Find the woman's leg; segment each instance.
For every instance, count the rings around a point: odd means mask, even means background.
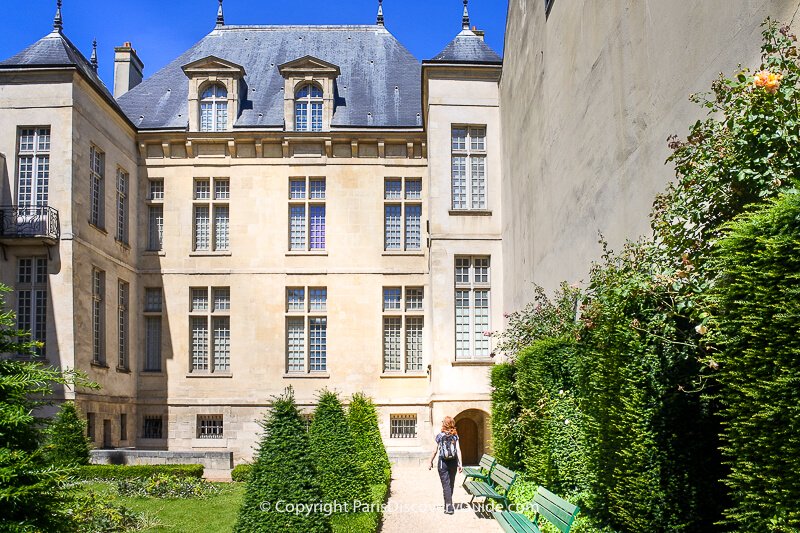
[[[452,498],[453,486],[451,479],[451,470],[446,462],[440,459],[438,460],[438,471],[442,485],[444,501],[445,512],[452,512],[453,508]]]
[[[452,495],[454,492],[456,478],[458,466],[458,460],[453,460],[448,462],[449,478],[449,486],[451,497],[451,504],[452,502]]]

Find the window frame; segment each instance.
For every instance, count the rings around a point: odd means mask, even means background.
[[[416,439],[419,437],[418,426],[418,418],[417,414],[409,413],[397,413],[395,414],[390,414],[389,427],[389,439],[401,439],[403,440]],[[402,423],[410,421],[414,423],[412,424]],[[411,429],[410,434],[406,432]]]
[[[310,285],[292,285],[285,287],[285,377],[312,376],[328,376],[328,371],[328,286]],[[324,352],[321,357],[323,368],[313,368],[312,329],[313,321],[321,320],[324,327],[322,339],[324,343]],[[302,365],[298,364],[296,354],[290,349],[298,347],[291,341],[297,341],[298,337],[302,339]],[[314,290],[325,295],[321,305],[315,306],[312,296]],[[294,330],[289,326],[298,324],[302,324],[302,337],[292,336]],[[290,296],[302,290],[303,297],[299,306]],[[303,366],[298,371],[297,366]]]
[[[425,299],[425,287],[421,285],[411,285],[403,286],[383,286],[381,303],[382,339],[382,375],[419,375],[425,373],[424,363],[425,357],[424,349],[425,321],[424,315]],[[397,341],[397,355],[390,356],[387,350],[388,341],[396,337],[387,335],[387,325],[390,321],[399,322],[399,333]],[[419,331],[416,338],[418,343],[419,354],[412,354],[409,350],[411,325],[416,326],[419,322]],[[396,293],[399,289],[399,307],[387,306],[387,292]],[[410,306],[409,291],[421,291],[420,307]],[[389,364],[390,358],[393,359],[399,357],[398,365]],[[412,364],[413,360],[418,360],[418,364]]]
[[[46,126],[22,126],[17,128],[17,142],[16,187],[15,194],[18,208],[44,207],[49,204],[50,156],[52,148],[52,130],[51,125]],[[31,143],[31,150],[26,149],[23,145],[24,132],[32,132]],[[23,189],[23,177],[30,182],[25,187],[30,200],[24,201],[20,194]],[[25,160],[30,160],[30,164],[23,169],[23,164]],[[46,138],[45,146],[42,146],[42,138]]]
[[[105,281],[105,271],[93,266],[92,268],[91,281],[92,309],[91,317],[92,323],[92,365],[106,367],[106,336],[105,327],[106,321],[105,296],[106,292]]]
[[[192,252],[202,254],[213,254],[218,253],[229,254],[231,250],[230,213],[230,200],[231,182],[229,177],[203,177],[193,179],[192,228]],[[198,229],[198,209],[207,209],[208,236],[207,234],[208,246],[202,248],[198,247],[199,238]],[[208,183],[208,197],[202,197],[198,195],[200,183]],[[225,184],[224,195],[218,187]],[[227,213],[224,219],[219,217],[220,213]]]
[[[199,132],[212,133],[228,131],[230,119],[230,92],[225,84],[219,81],[216,81],[205,84],[200,88],[198,101],[199,121]],[[206,125],[204,121],[204,105],[209,105],[211,117],[210,124]],[[224,111],[224,124],[220,124],[220,113]],[[224,90],[224,96],[217,95],[220,88]],[[207,91],[212,90],[211,96],[206,96]]]
[[[118,279],[117,308],[118,352],[117,370],[124,371],[129,371],[130,367],[130,284],[126,281],[122,279]]]
[[[116,240],[121,243],[127,246],[129,243],[129,202],[128,193],[130,181],[130,174],[121,167],[117,167],[116,182],[116,205],[117,209],[116,230]]]
[[[95,145],[91,143],[90,148],[89,194],[90,198],[89,207],[89,224],[105,232],[105,172],[106,160],[105,153]]]
[[[294,93],[294,130],[297,132],[319,132],[323,131],[324,117],[324,91],[320,86],[313,82],[301,83]],[[298,125],[299,111],[305,111],[305,127],[301,129]],[[302,97],[298,96],[300,92],[307,88],[309,89],[307,96]],[[315,112],[318,108],[318,124],[317,126]],[[314,90],[319,91],[319,96],[314,96]]]
[[[488,143],[488,127],[484,124],[451,124],[451,177],[450,181],[451,201],[451,211],[456,212],[489,212]],[[472,188],[474,179],[473,172],[474,161],[483,161],[483,171],[482,178],[483,190],[478,189],[478,198],[482,192],[483,204],[475,205],[475,193]],[[464,159],[463,178],[463,193],[464,197],[463,206],[460,200],[457,204],[455,163],[457,158]],[[464,130],[464,148],[456,147],[456,139],[461,139],[455,135],[456,130]],[[482,147],[474,145],[476,140],[482,139]],[[476,131],[483,131],[483,136],[472,134]]]
[[[164,304],[163,291],[162,287],[144,287],[143,321],[144,331],[144,355],[142,363],[142,371],[148,373],[159,373],[163,371],[163,331],[162,316]],[[158,335],[157,344],[152,342],[150,337],[151,333],[150,326],[151,322],[158,325]],[[148,293],[154,294],[158,291],[158,303],[157,307],[151,307],[148,297]],[[151,354],[150,349],[155,346],[157,354]],[[158,364],[151,366],[150,363],[157,359]]]
[[[327,178],[323,176],[290,176],[288,182],[288,229],[287,233],[288,243],[288,252],[297,253],[324,254],[327,250]],[[297,209],[302,209],[302,242],[295,243],[295,237],[300,226],[295,223],[295,214]],[[321,222],[315,223],[312,216],[313,209],[322,215]],[[322,247],[314,245],[315,230],[317,234],[317,244],[321,240]],[[322,182],[322,188],[316,190],[316,197],[313,186]],[[292,187],[298,183],[302,183],[302,189]]]
[[[148,188],[145,202],[147,207],[148,218],[146,246],[146,251],[151,252],[162,252],[164,247],[164,212],[165,190],[165,182],[163,178],[157,178],[153,179],[149,179],[147,183]]]
[[[454,260],[454,351],[456,361],[486,361],[491,359],[492,351],[491,335],[485,335],[491,332],[491,323],[492,297],[491,292],[492,278],[491,255],[455,255]],[[463,324],[459,322],[459,310],[465,308],[460,306],[459,293],[468,293],[467,300],[467,312],[466,316],[468,320],[467,329],[468,342],[466,352],[459,347],[460,342],[459,333],[465,333],[458,330]],[[481,320],[486,319],[485,328],[478,333],[476,294],[479,292],[486,292],[486,298],[485,315],[481,315]],[[476,280],[476,261],[482,261],[486,260],[486,281]],[[467,281],[459,281],[459,279],[459,260],[468,262]],[[484,337],[478,340],[478,335]]]
[[[46,359],[47,326],[49,293],[48,289],[49,267],[47,256],[21,256],[17,258],[14,290],[17,299],[16,314],[17,329],[31,332],[31,337],[21,337],[17,340],[24,343],[33,340],[42,342],[42,348],[35,348],[35,355],[17,354],[19,359]],[[23,260],[30,262],[25,275],[22,265]],[[40,276],[42,267],[44,276]],[[27,299],[23,296],[27,294]]]
[[[164,438],[164,423],[163,416],[159,415],[144,415],[142,418],[142,439],[155,440],[160,440]],[[156,422],[157,420],[158,424],[148,428],[148,422]],[[157,436],[153,436],[153,430],[157,428]]]
[[[220,440],[225,438],[224,431],[224,414],[198,414],[196,420],[196,438],[203,440]]]
[[[230,286],[191,286],[189,290],[189,374],[197,374],[231,376],[232,371],[231,312],[231,295]],[[204,321],[205,335],[205,368],[199,368],[195,361],[195,325],[199,323]],[[222,338],[226,343],[226,356],[219,356],[217,349],[217,323],[227,324],[227,336]],[[215,304],[219,291],[227,292],[227,307],[218,309]],[[204,308],[195,308],[194,303],[195,294],[203,291],[206,304]]]
[[[420,253],[423,249],[423,227],[422,223],[423,207],[423,182],[421,177],[386,177],[384,181],[383,189],[384,223],[383,251],[391,253],[407,252],[414,253]],[[398,229],[392,228],[392,234],[399,232],[399,241],[396,246],[390,244],[389,208],[399,208],[399,219],[397,223]],[[418,209],[417,220],[417,247],[411,245],[409,238],[409,209]],[[391,189],[392,193],[397,190],[399,197],[390,194],[389,183],[400,182],[399,190]],[[412,190],[418,191],[418,195],[412,195],[409,187],[409,183],[418,183],[419,187]]]

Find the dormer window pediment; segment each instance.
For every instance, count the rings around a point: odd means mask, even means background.
[[[341,71],[338,66],[312,56],[308,55],[277,66],[285,80],[284,93],[284,111],[285,123],[287,131],[322,131],[329,130],[334,110],[334,84]]]
[[[215,56],[208,56],[182,66],[183,71],[189,79],[189,131],[212,132],[231,131],[240,111],[240,88],[245,72],[245,68],[237,64]]]

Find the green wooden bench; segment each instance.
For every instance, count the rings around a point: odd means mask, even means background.
[[[540,533],[539,522],[542,517],[563,533],[568,533],[580,509],[576,506],[552,493],[543,487],[539,486],[532,503],[536,514],[535,519],[532,521],[520,513],[509,511],[494,511],[493,515],[505,532],[512,533]]]
[[[511,470],[496,463],[490,474],[488,482],[484,481],[476,480],[471,481],[465,478],[463,485],[464,489],[472,496],[470,503],[477,497],[482,497],[488,500],[493,500],[499,502],[503,508],[508,508],[509,504],[507,495],[516,479],[517,474]]]
[[[489,481],[491,473],[497,462],[495,458],[489,455],[485,454],[481,457],[478,467],[464,467],[463,472],[467,478],[471,478],[486,482]]]

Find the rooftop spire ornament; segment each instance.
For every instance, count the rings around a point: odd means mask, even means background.
[[[97,45],[97,41],[96,38],[94,39],[93,40],[93,44],[92,53],[90,58],[90,62],[93,69],[96,73],[98,70]]]
[[[62,0],[57,0],[57,10],[54,19],[53,27],[54,31],[56,31],[60,33],[63,29],[63,22],[61,10],[62,6]]]
[[[465,30],[469,30],[470,28],[470,19],[468,11],[468,0],[463,0],[464,5],[464,9],[462,19],[462,29]]]
[[[216,22],[217,27],[218,26],[223,26],[225,25],[223,9],[223,0],[218,0],[219,4]]]
[[[384,26],[384,16],[382,6],[382,1],[384,0],[379,0],[378,12],[377,17],[377,25],[382,26]]]

